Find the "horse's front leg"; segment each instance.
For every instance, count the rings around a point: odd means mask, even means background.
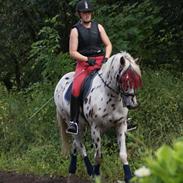
[[[87,155],[86,149],[85,147],[82,138],[83,140],[83,129],[79,129],[80,133],[76,136],[74,136],[73,149],[71,155],[71,160],[69,169],[69,173],[74,174],[75,174],[76,170],[76,160],[77,162],[76,153],[77,151],[81,151],[80,152],[83,158],[87,171],[87,172],[89,176],[93,175],[93,167],[89,160],[88,156]]]
[[[129,182],[132,177],[131,171],[128,163],[127,157],[126,140],[127,124],[127,122],[125,121],[121,123],[117,128],[117,139],[120,151],[119,155],[121,160],[123,164],[124,174],[125,183],[129,183]]]
[[[94,171],[94,175],[97,180],[96,182],[100,182],[100,166],[102,157],[101,148],[101,142],[100,129],[94,125],[92,125],[91,128],[91,134],[94,145],[95,151],[94,159],[95,159]]]

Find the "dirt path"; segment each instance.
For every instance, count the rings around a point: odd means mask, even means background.
[[[47,176],[42,177],[30,175],[22,174],[18,174],[14,172],[0,172],[0,183],[67,183],[67,178],[63,177],[55,177],[51,178]],[[88,181],[82,180],[77,177],[72,177],[72,180],[68,183],[91,183]]]

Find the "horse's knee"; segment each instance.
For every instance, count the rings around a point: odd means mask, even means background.
[[[127,164],[128,163],[127,158],[127,154],[125,153],[121,153],[119,154],[121,161],[124,163],[122,164]]]
[[[102,155],[98,150],[95,155],[95,163],[97,164],[101,164],[102,159]]]

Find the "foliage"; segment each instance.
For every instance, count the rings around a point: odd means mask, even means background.
[[[149,176],[145,176],[140,178],[136,177],[134,180],[138,181],[140,183],[182,183],[183,177],[183,173],[182,175],[183,169],[183,139],[181,140],[176,141],[178,142],[174,142],[173,147],[172,147],[165,145],[164,145],[157,150],[154,158],[152,157],[147,158],[147,166],[148,166],[151,173]]]
[[[29,54],[31,49],[31,45],[39,40],[39,35],[41,29],[42,31],[42,35],[49,32],[49,40],[47,40],[47,44],[51,45],[55,42],[48,43],[48,41],[53,41],[55,35],[60,37],[59,42],[59,50],[57,50],[57,55],[60,51],[65,53],[68,49],[68,36],[72,23],[74,20],[70,12],[71,12],[73,8],[67,0],[63,1],[53,0],[44,1],[26,0],[19,1],[11,0],[0,0],[0,9],[1,17],[0,22],[1,26],[0,33],[1,38],[0,45],[1,50],[0,55],[0,82],[4,84],[8,90],[15,89],[19,90],[28,86],[31,82],[35,82],[42,79],[39,75],[32,77],[32,75],[35,75],[45,68],[40,68],[32,73],[28,72],[30,68],[32,68],[34,64],[29,59]],[[60,23],[56,23],[54,28],[53,24],[54,19]],[[58,41],[55,46],[58,47]],[[49,17],[57,17],[53,19]],[[52,20],[48,22],[49,18]],[[51,40],[51,35],[53,36]],[[46,36],[44,39],[46,40]]]
[[[158,39],[153,36],[154,29],[158,24],[161,20],[161,18],[159,15],[159,8],[150,1],[146,0],[141,3],[135,3],[132,5],[127,5],[123,7],[122,12],[119,7],[118,4],[113,6],[109,9],[108,7],[104,6],[102,10],[101,14],[108,10],[109,12],[108,14],[109,18],[106,22],[104,15],[100,17],[101,21],[105,23],[104,24],[109,35],[113,43],[113,48],[115,52],[120,52],[118,51],[124,50],[128,51],[133,54],[135,54],[149,60],[152,56],[152,52],[151,49],[155,50],[155,48],[152,48],[153,43]],[[151,46],[149,50],[145,49],[150,46]]]

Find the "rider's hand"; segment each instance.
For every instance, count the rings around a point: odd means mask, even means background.
[[[87,62],[89,66],[94,66],[96,64],[96,60],[92,58],[88,58],[88,61]]]
[[[107,57],[104,57],[102,61],[102,64],[106,63],[108,59]]]

